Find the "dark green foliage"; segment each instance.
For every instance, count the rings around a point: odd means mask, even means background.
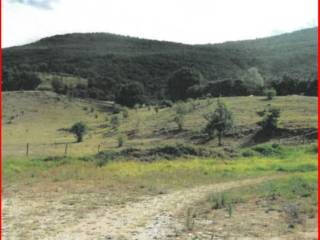
[[[119,154],[120,153],[112,151],[109,151],[105,152],[101,152],[96,155],[95,160],[98,167],[101,167],[105,165],[111,161],[113,161],[117,156],[118,158]]]
[[[110,153],[112,155],[112,159],[122,159],[120,158],[129,159],[136,159],[140,161],[151,161],[159,159],[166,159],[170,160],[175,159],[181,157],[191,156],[208,157],[224,157],[223,153],[213,151],[207,148],[183,144],[176,144],[172,145],[162,145],[147,149],[127,148],[117,152],[112,152],[108,151],[100,152],[95,158],[109,158]]]
[[[161,105],[159,106],[164,108],[167,107],[172,107],[173,106],[173,102],[170,100],[162,100],[159,105]]]
[[[166,42],[147,40],[100,33],[88,34],[72,34],[62,35],[46,38],[34,43],[18,47],[8,48],[3,50],[4,75],[3,90],[17,90],[16,86],[12,87],[13,81],[8,81],[16,71],[23,72],[36,72],[61,74],[65,73],[77,77],[88,79],[88,88],[77,88],[75,94],[81,96],[101,99],[114,100],[118,88],[131,82],[140,82],[144,87],[147,100],[157,100],[169,97],[164,92],[168,79],[175,71],[184,67],[191,67],[201,72],[204,78],[210,82],[240,80],[233,85],[240,84],[241,88],[234,87],[232,95],[246,95],[248,86],[243,86],[243,82],[239,82],[249,69],[256,68],[268,85],[272,79],[279,82],[286,73],[289,77],[308,82],[315,79],[317,75],[317,27],[288,34],[262,39],[211,45],[188,45]],[[202,87],[190,87],[189,94],[193,97],[197,97],[202,94]],[[226,85],[223,89],[223,93],[215,89],[212,96],[222,95],[227,96],[231,95]],[[316,83],[308,91],[308,95],[316,95]],[[278,94],[282,95],[277,89]]]
[[[58,78],[54,78],[51,83],[51,84],[53,91],[59,94],[66,94],[68,90],[68,89],[67,85],[64,84],[62,80]]]
[[[144,88],[142,84],[138,82],[133,82],[122,86],[116,96],[116,102],[122,105],[130,107],[134,107],[136,104],[140,104],[144,102]]]
[[[270,107],[272,108],[265,109],[263,113],[263,120],[258,123],[262,128],[263,131],[268,134],[272,134],[278,127],[278,122],[280,115],[280,109]]]
[[[252,148],[252,150],[264,156],[269,156],[278,155],[282,154],[282,147],[280,145],[274,144],[266,144],[264,145],[259,145]]]
[[[217,106],[217,108],[211,113],[205,116],[205,118],[208,122],[204,130],[204,132],[208,135],[210,139],[213,139],[217,134],[219,142],[219,146],[223,145],[222,144],[222,138],[226,131],[227,131],[232,128],[233,124],[233,120],[232,115],[231,113],[223,102],[218,99]]]
[[[29,71],[23,71],[16,69],[12,71],[10,71],[6,68],[4,68],[3,73],[3,78],[2,87],[3,91],[7,91],[26,90],[35,90],[41,82],[40,78],[34,73]]]
[[[70,128],[70,132],[74,134],[76,137],[77,138],[77,142],[81,142],[83,141],[83,137],[87,130],[87,127],[85,123],[82,122],[78,122],[76,123]]]
[[[245,149],[247,150],[242,151],[242,156],[245,157],[251,157],[256,155],[256,152],[254,150],[250,149]]]
[[[203,77],[201,73],[194,69],[192,68],[184,67],[174,72],[170,77],[168,81],[168,93],[171,99],[174,100],[184,100],[188,98],[188,92],[189,88],[193,88],[198,85],[203,81]]]
[[[195,85],[191,87],[190,86],[187,90],[187,93],[186,94],[188,98],[198,98],[204,96],[206,93],[206,85],[202,84],[204,85]]]
[[[308,82],[307,86],[306,95],[309,96],[318,96],[318,81],[316,78],[315,80]]]
[[[272,100],[277,94],[276,90],[272,88],[270,89],[266,89],[264,92],[264,93],[267,98],[267,100]]]
[[[317,96],[318,94],[318,82],[317,78],[313,79],[311,79],[308,81],[304,80],[300,80],[297,78],[293,78],[287,75],[284,75],[281,81],[272,81],[271,85],[277,92],[277,94],[282,96],[286,95],[297,94],[303,94],[309,96]]]
[[[259,89],[252,87],[250,87],[241,80],[237,80],[233,81],[229,80],[221,80],[223,81],[219,81],[209,82],[202,87],[202,91],[203,95],[209,95],[214,97],[225,96],[245,96],[249,94],[250,90],[255,92],[258,93]]]

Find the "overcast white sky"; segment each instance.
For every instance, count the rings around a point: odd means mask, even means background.
[[[195,44],[206,43],[215,43],[233,40],[250,39],[278,34],[304,28],[317,26],[317,0],[3,0],[3,47],[25,44],[47,36],[73,32],[107,32],[152,39],[164,40]]]

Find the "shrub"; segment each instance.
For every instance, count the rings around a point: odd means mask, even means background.
[[[118,104],[114,104],[112,108],[112,112],[113,114],[117,114],[121,112],[123,108]]]
[[[264,92],[264,93],[267,98],[267,100],[272,100],[277,94],[276,90],[272,88],[270,89],[266,89]]]
[[[276,108],[270,108],[263,111],[263,119],[257,124],[260,125],[262,128],[262,130],[269,134],[272,134],[277,128],[278,130],[278,122],[280,115],[280,109]]]
[[[243,151],[242,154],[243,157],[251,157],[256,155],[256,152],[251,149],[247,149]]]
[[[123,108],[122,111],[122,115],[124,119],[127,119],[129,116],[129,112],[127,108]]]
[[[126,136],[123,135],[119,135],[117,139],[118,145],[118,147],[122,147],[124,144],[126,140]]]
[[[186,228],[188,231],[192,231],[194,227],[194,215],[193,210],[192,208],[188,208],[187,210],[186,221]]]
[[[174,121],[177,125],[178,126],[178,130],[180,131],[182,130],[184,125],[184,119],[185,121],[184,116],[185,115],[180,114],[176,114],[175,118],[174,116]]]
[[[161,105],[159,106],[163,108],[168,107],[172,107],[173,106],[173,102],[170,100],[162,100],[159,105]]]
[[[95,159],[96,161],[96,165],[99,167],[101,167],[105,165],[111,161],[113,161],[119,154],[117,152],[109,151],[107,152],[101,152],[98,154],[97,155]]]
[[[219,145],[220,147],[222,144],[222,138],[226,131],[230,129],[233,125],[233,120],[231,112],[228,109],[224,103],[222,103],[218,98],[218,105],[214,112],[207,115],[205,115],[205,118],[208,122],[204,130],[204,132],[208,135],[210,139],[213,139],[215,135],[218,135]]]
[[[214,209],[221,209],[227,207],[227,195],[224,193],[220,193],[222,194],[217,194],[211,195],[208,197],[208,201],[211,205],[211,208]]]
[[[79,122],[75,123],[70,129],[71,134],[72,133],[76,136],[77,140],[77,142],[81,142],[83,141],[83,137],[85,134],[87,130],[87,127],[85,123],[81,122]]]
[[[110,120],[110,123],[113,129],[117,129],[118,128],[120,124],[119,117],[117,116],[112,116]]]
[[[276,144],[272,144],[272,145],[267,144],[265,145],[259,145],[252,148],[252,150],[265,156],[268,156],[277,155],[281,154],[283,149],[282,148],[281,146]]]
[[[55,77],[51,82],[51,84],[53,91],[59,94],[66,94],[68,89],[68,87],[63,83],[62,79]]]
[[[176,113],[176,114],[174,118],[174,122],[178,125],[178,129],[181,131],[182,130],[184,125],[185,115],[187,113],[188,109],[187,110],[187,105],[183,103],[180,103],[176,105],[174,109]]]

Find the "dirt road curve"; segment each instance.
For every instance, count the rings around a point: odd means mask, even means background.
[[[135,239],[140,240],[163,239],[170,239],[183,227],[181,223],[179,224],[174,217],[178,211],[189,204],[202,198],[207,194],[213,192],[220,192],[229,189],[258,183],[267,179],[267,177],[262,178],[222,183],[199,187],[156,196],[157,197],[149,197],[137,202],[129,203],[121,208],[108,208],[92,212],[84,219],[79,223],[67,229],[55,236],[47,238],[47,240],[64,240],[119,239]]]
[[[221,192],[233,188],[257,184],[276,177],[263,177],[259,178],[220,183],[182,190],[166,194],[144,197],[135,202],[129,202],[123,205],[109,206],[94,209],[87,213],[81,218],[72,217],[66,208],[60,209],[64,216],[58,216],[55,210],[49,214],[42,214],[36,224],[29,224],[27,230],[32,232],[32,240],[120,240],[151,240],[155,239],[166,240],[180,239],[179,240],[193,239],[192,236],[177,234],[182,232],[185,226],[183,219],[177,218],[177,213],[192,203],[205,197],[208,193]],[[14,215],[15,222],[21,220],[20,216],[25,215],[26,221],[30,222],[33,216],[32,210],[36,208],[41,209],[53,208],[60,205],[56,201],[41,206],[38,201],[32,205],[11,199],[11,215]],[[13,232],[22,232],[21,228],[14,227],[15,224],[8,226],[4,220],[3,237],[7,240],[13,240],[22,239],[23,234],[15,237]],[[274,240],[279,239],[295,239],[297,235],[292,238],[292,236],[286,236],[279,238],[273,238]],[[316,232],[306,239],[315,239]],[[8,203],[10,200],[4,198],[4,204]],[[50,230],[50,226],[54,226],[54,231]],[[9,209],[9,206],[4,206],[4,209]],[[10,211],[4,214],[5,218]],[[303,239],[307,238],[305,233]],[[254,238],[244,238],[248,240]],[[84,201],[80,199],[77,201]]]

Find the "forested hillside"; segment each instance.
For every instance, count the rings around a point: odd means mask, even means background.
[[[168,97],[167,84],[170,77],[178,70],[185,67],[197,71],[201,76],[202,86],[206,86],[205,90],[197,88],[195,97],[204,93],[228,95],[244,95],[229,92],[230,86],[216,87],[211,83],[225,81],[232,82],[233,89],[240,89],[237,86],[248,79],[247,85],[258,80],[263,82],[258,84],[259,88],[271,85],[272,81],[278,82],[286,78],[304,82],[314,80],[317,74],[317,28],[312,28],[278,36],[255,40],[232,42],[210,45],[191,45],[135,38],[103,33],[74,34],[60,35],[43,39],[27,45],[4,49],[3,53],[4,65],[4,90],[22,90],[35,89],[45,81],[55,82],[55,91],[66,94],[70,93],[82,97],[88,97],[113,100],[117,98],[116,94],[122,86],[131,83],[138,84],[144,93],[145,99],[162,99]],[[68,79],[73,79],[72,86]],[[244,94],[251,92],[245,89]],[[78,85],[75,79],[80,79]],[[219,88],[223,89],[213,91]]]

